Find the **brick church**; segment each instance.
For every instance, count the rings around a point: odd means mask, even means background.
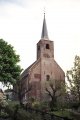
[[[46,99],[45,84],[47,82],[50,80],[54,81],[55,79],[58,83],[58,81],[65,81],[65,74],[63,70],[61,68],[57,63],[54,58],[54,42],[50,40],[49,40],[47,28],[45,16],[45,13],[44,15],[43,24],[41,38],[37,44],[37,60],[33,63],[26,69],[25,69],[21,75],[22,91],[23,93],[26,89],[27,91],[29,87],[31,84],[31,89],[27,94],[26,92],[22,99],[24,100],[22,101],[25,101],[32,97],[35,99],[42,100]]]

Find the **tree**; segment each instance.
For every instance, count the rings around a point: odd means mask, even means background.
[[[63,102],[64,100],[62,100],[63,99],[64,99],[64,96],[66,92],[65,85],[64,81],[58,80],[50,80],[49,82],[48,80],[48,85],[46,87],[46,89],[45,89],[48,95],[51,99],[50,103],[50,107],[51,107],[53,111],[53,107],[54,108],[58,106],[57,102],[58,104],[57,100],[58,101],[61,96],[61,98],[61,102],[60,100],[59,103]],[[63,104],[64,103],[62,103],[62,104]]]
[[[30,92],[32,88],[33,87],[29,84],[28,88],[25,88],[24,90],[23,81],[19,80],[18,80],[15,85],[12,91],[14,94],[14,99],[15,97],[18,101],[19,99],[20,106],[24,105],[23,104],[23,100],[24,96]]]
[[[67,79],[69,83],[68,90],[69,88],[71,98],[73,101],[80,102],[80,57],[76,55],[74,61],[74,66],[70,69],[72,70],[68,70],[67,73]]]
[[[19,77],[22,70],[20,66],[17,64],[20,60],[19,55],[16,55],[14,48],[9,44],[2,39],[0,39],[0,80],[4,85],[9,87],[9,85],[14,85],[15,84],[18,79],[19,81]]]

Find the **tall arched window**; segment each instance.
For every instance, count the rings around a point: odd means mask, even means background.
[[[46,75],[46,80],[49,81],[50,79],[50,75]]]

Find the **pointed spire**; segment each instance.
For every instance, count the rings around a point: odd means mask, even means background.
[[[48,33],[47,28],[45,16],[45,11],[44,13],[44,17],[42,30],[41,38],[46,39],[50,39],[48,37]]]

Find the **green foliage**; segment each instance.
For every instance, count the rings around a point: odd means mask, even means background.
[[[71,98],[74,102],[76,99],[76,102],[80,102],[80,57],[79,56],[75,56],[74,63],[74,65],[71,70],[67,71],[67,78],[69,83],[69,87],[68,88],[70,91],[72,98]]]
[[[8,114],[4,111],[2,111],[0,115],[0,119],[2,117],[3,118],[7,118],[8,116]]]
[[[9,44],[2,39],[0,39],[0,80],[3,84],[4,82],[4,85],[10,85],[8,84],[12,85],[16,83],[16,80],[20,79],[19,78],[19,76],[22,70],[18,64],[16,64],[20,61],[19,56],[20,55],[16,55],[14,48]]]
[[[7,117],[8,115],[5,111],[5,109],[8,104],[6,100],[6,96],[2,93],[0,93],[0,117]]]
[[[16,104],[15,104],[12,102],[13,103],[8,103],[8,104],[5,109],[6,113],[11,117],[13,118],[14,116],[14,114],[16,107],[15,108]]]
[[[42,120],[42,117],[40,113],[36,113],[35,111],[27,111],[23,109],[19,109],[16,117],[17,119],[18,120]]]
[[[39,109],[45,112],[51,111],[50,110],[49,103],[45,101],[44,102],[40,102],[39,105]]]
[[[19,109],[16,117],[17,117],[17,120],[30,120],[31,118],[31,113],[26,111],[27,110],[21,109]]]
[[[61,117],[72,119],[72,116],[70,111],[64,110],[65,111],[60,110],[58,111],[52,112],[53,114]]]
[[[6,101],[6,97],[2,94],[0,92],[0,108],[5,108],[8,104]]]
[[[19,105],[20,104],[12,101],[9,101],[7,107],[6,108],[6,112],[10,117],[11,118],[13,119],[11,120],[41,120],[41,116],[40,113],[38,114],[34,111],[29,110],[31,111],[28,110],[28,111],[23,108],[25,107],[22,107]]]
[[[50,102],[43,101],[45,102],[40,102],[32,98],[31,99],[27,104],[27,106],[32,108],[35,109],[41,110],[46,112],[50,110],[49,103]]]
[[[47,109],[45,108],[48,108],[49,111],[48,103],[46,102],[41,102],[39,103],[38,101],[38,105],[37,103],[38,107],[37,109],[34,103],[34,106],[33,105],[32,109],[34,108],[35,110],[36,111],[29,109],[26,110],[25,107],[21,107],[18,103],[14,102],[9,102],[7,107],[6,108],[7,114],[8,114],[11,119],[12,117],[12,120],[42,120],[43,118],[47,120],[50,120],[52,118],[50,117],[52,116],[48,115],[51,114],[51,115],[54,114],[58,116],[69,118],[73,117],[71,116],[71,112],[67,110],[61,111],[63,110],[53,111],[55,112],[46,111]],[[40,113],[39,110],[43,111],[43,113]],[[44,113],[46,112],[50,113],[49,114],[47,114]],[[35,104],[35,101],[34,102]]]
[[[65,84],[63,80],[50,80],[50,81],[46,83],[46,92],[48,95],[48,100],[50,97],[50,104],[49,104],[52,112],[54,109],[54,111],[58,109],[58,107],[63,108],[65,103],[64,104],[65,100],[64,97],[65,99],[66,89]],[[60,102],[60,100],[61,100],[61,101]],[[59,104],[58,105],[58,103],[59,103]]]

